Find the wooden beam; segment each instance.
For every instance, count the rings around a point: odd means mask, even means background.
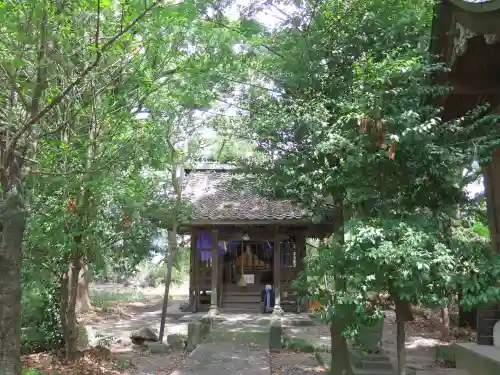
[[[279,236],[276,236],[274,240],[274,251],[273,274],[274,286],[275,300],[275,304],[273,314],[281,316],[285,313],[280,305],[281,301],[281,245]]]
[[[195,304],[196,285],[195,274],[196,276],[195,267],[195,263],[196,241],[196,235],[191,233],[190,240],[190,260],[189,283],[189,305],[192,309]]]
[[[199,309],[200,301],[200,279],[199,274],[200,256],[197,250],[196,245],[198,238],[198,231],[193,231],[191,235],[191,241],[194,251],[194,257],[193,261],[194,271],[193,275],[194,283],[194,301],[192,311],[196,313]]]
[[[451,94],[466,95],[475,95],[475,96],[483,94],[496,94],[500,95],[500,82],[497,84],[480,85],[474,84],[475,85],[454,84]]]
[[[218,300],[217,296],[219,279],[218,275],[219,267],[218,241],[218,234],[217,230],[212,230],[212,263],[211,286],[211,300],[209,314],[213,316],[219,315],[218,304]]]

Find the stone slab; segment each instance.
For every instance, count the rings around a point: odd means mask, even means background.
[[[420,370],[416,371],[416,375],[470,375],[467,371],[454,368],[432,368],[434,369]]]
[[[196,347],[194,351],[188,356],[179,369],[173,372],[172,375],[270,375],[270,367],[268,355],[269,329],[269,321],[242,320],[234,319],[217,323],[215,329],[209,333],[208,337]]]
[[[471,374],[492,375],[496,375],[500,374],[500,349],[493,346],[479,345],[475,343],[456,343],[453,347],[455,353],[456,369],[466,370]]]
[[[261,348],[251,348],[248,343],[202,343],[194,350],[181,367],[172,373],[172,375],[270,375],[270,368],[267,351]]]

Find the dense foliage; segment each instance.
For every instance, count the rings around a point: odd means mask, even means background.
[[[497,118],[483,115],[482,106],[459,120],[442,121],[432,99],[447,93],[450,88],[433,85],[432,76],[447,69],[428,53],[434,0],[383,0],[355,1],[269,0],[238,6],[219,1],[107,1],[75,2],[30,0],[0,3],[0,81],[0,152],[1,215],[0,280],[0,335],[12,339],[0,341],[0,366],[10,375],[18,375],[21,342],[23,353],[65,346],[67,359],[76,359],[76,304],[87,286],[89,273],[107,279],[111,274],[129,275],[151,255],[151,241],[164,228],[169,232],[162,250],[168,263],[166,297],[170,280],[175,280],[189,262],[177,231],[189,218],[190,205],[182,199],[180,168],[202,157],[223,162],[238,162],[256,175],[261,193],[292,200],[311,210],[314,222],[341,216],[339,233],[320,245],[296,285],[324,306],[322,314],[341,350],[345,335],[356,335],[358,327],[375,322],[385,307],[372,297],[385,292],[391,301],[444,306],[458,293],[465,308],[500,300],[497,283],[500,267],[499,258],[490,253],[483,203],[469,199],[463,187],[478,175],[461,173],[476,158],[485,163],[499,143]],[[255,17],[263,10],[273,10],[281,21],[274,28]],[[339,372],[350,371],[343,350],[331,351]],[[165,269],[163,264],[147,269],[151,285],[157,285]],[[218,134],[210,145],[202,132],[208,125],[216,127]]]
[[[479,120],[483,107],[458,120],[443,122],[432,98],[448,93],[448,88],[434,85],[431,78],[435,73],[448,69],[429,55],[430,27],[434,6],[434,1],[389,1],[343,2],[332,0],[318,3],[300,2],[293,7],[281,28],[271,33],[264,33],[259,41],[266,49],[252,67],[260,82],[272,80],[273,86],[255,85],[242,98],[250,113],[236,126],[228,126],[231,133],[256,141],[258,154],[246,164],[255,173],[262,174],[261,189],[274,196],[292,199],[312,210],[314,219],[318,221],[340,214],[343,220],[339,236],[321,248],[316,259],[310,261],[299,287],[324,305],[323,318],[332,325],[332,334],[340,347],[345,346],[338,334],[353,332],[358,325],[371,323],[379,310],[372,298],[374,293],[387,293],[396,306],[398,321],[411,319],[409,304],[422,302],[442,306],[458,292],[464,305],[499,301],[499,289],[490,283],[497,273],[497,256],[484,257],[489,245],[458,221],[457,210],[471,205],[463,189],[471,176],[463,177],[461,172],[480,154],[488,155],[493,151],[492,143],[483,142],[481,151],[475,150],[474,130],[495,123],[490,117]],[[332,363],[338,363],[335,373],[351,372],[343,350],[332,351]],[[487,262],[493,264],[480,275],[472,270]],[[404,347],[404,332],[399,332],[398,342]],[[404,355],[400,359],[400,373],[404,372]],[[471,281],[474,288],[464,286]],[[272,2],[276,7],[284,2]],[[470,237],[464,242],[464,232]]]

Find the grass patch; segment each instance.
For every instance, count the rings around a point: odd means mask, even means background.
[[[208,342],[227,342],[229,341],[239,343],[264,342],[268,343],[267,342],[268,334],[267,332],[256,331],[252,332],[244,331],[245,332],[239,331],[220,330],[216,331],[211,331],[205,341]]]
[[[134,368],[134,366],[131,360],[123,358],[118,357],[115,361],[115,368],[120,371],[123,371],[128,370]]]
[[[290,338],[284,338],[282,342],[282,348],[284,349],[302,352],[307,353],[312,353],[316,352],[315,347],[313,344],[304,339],[300,338],[288,339]]]
[[[453,348],[451,345],[438,345],[436,348],[436,360],[442,367],[451,368],[456,368],[455,355]]]
[[[22,375],[51,375],[48,373],[40,370],[34,369],[23,369],[22,371]]]
[[[98,307],[104,307],[108,304],[114,302],[130,302],[144,300],[146,295],[138,291],[120,292],[100,291],[96,291],[91,294],[90,298],[92,305]]]
[[[284,335],[282,341],[282,348],[284,349],[302,352],[307,353],[326,352],[330,352],[331,348],[327,345],[323,344],[316,344],[309,341],[303,338],[299,337],[291,337]]]

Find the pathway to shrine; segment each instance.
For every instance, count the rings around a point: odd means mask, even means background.
[[[181,351],[175,350],[164,353],[139,353],[129,339],[130,334],[139,328],[146,326],[158,329],[160,318],[162,301],[160,288],[158,293],[145,293],[147,297],[144,301],[127,302],[120,305],[126,314],[121,316],[107,316],[96,322],[79,320],[99,337],[107,337],[112,343],[109,348],[118,356],[131,360],[135,367],[120,373],[126,375],[148,375],[152,374],[171,375],[222,375],[226,374],[243,375],[275,375],[316,375],[321,372],[313,353],[300,353],[290,350],[269,355],[269,328],[271,315],[251,314],[224,314],[225,320],[217,322],[214,328],[189,356],[185,357]],[[457,369],[437,368],[435,347],[439,344],[439,326],[412,324],[407,327],[407,342],[408,366],[417,371],[415,375],[463,375]],[[296,315],[291,313],[284,321],[283,339],[310,343],[319,348],[330,345],[329,329],[325,324],[304,325],[296,322],[300,317],[307,318],[307,314]],[[186,300],[170,300],[166,325],[168,334],[187,335],[189,321],[201,319],[202,314],[183,313],[178,309]],[[389,355],[395,366],[395,351],[396,341],[394,313],[387,313],[382,346]],[[330,355],[325,354],[325,363]]]
[[[196,375],[200,374],[213,375],[270,375],[270,368],[268,352],[270,318],[266,316],[255,319],[255,315],[243,321],[241,316],[235,316],[217,324],[217,326],[208,336],[191,354],[172,375]]]

